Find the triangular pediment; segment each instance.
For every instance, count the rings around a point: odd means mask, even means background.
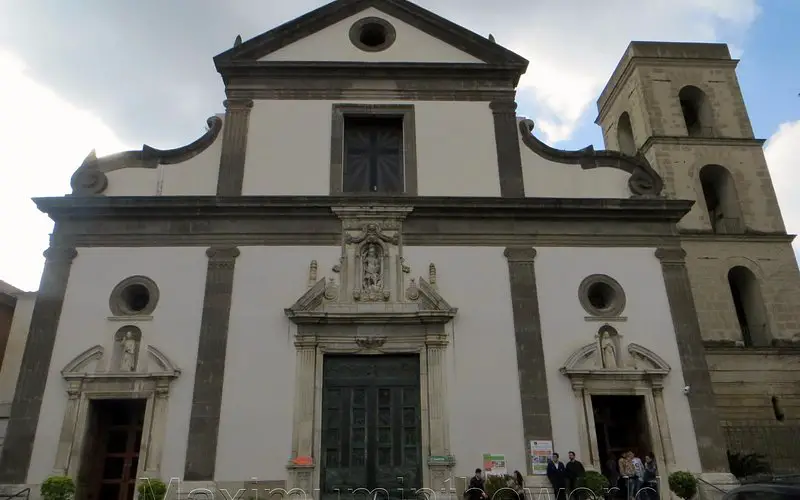
[[[522,72],[527,66],[528,60],[486,38],[405,0],[337,0],[244,42],[238,37],[233,48],[214,57],[217,65],[228,63],[339,61],[348,61],[430,63],[469,63],[499,65],[519,68]],[[384,52],[361,52],[359,57],[353,55],[349,34],[353,23],[364,17],[378,17],[389,22],[396,33],[396,40]]]
[[[670,365],[654,352],[638,344],[630,343],[624,351],[613,345],[606,347],[605,341],[601,340],[587,344],[573,352],[568,358],[560,369],[561,373],[571,378],[623,378],[627,376],[666,376],[671,370]]]

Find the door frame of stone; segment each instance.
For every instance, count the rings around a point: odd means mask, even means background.
[[[592,361],[597,359],[598,347],[597,341],[576,351],[559,371],[570,379],[578,418],[579,450],[588,467],[599,471],[604,457],[599,457],[599,450],[596,435],[592,396],[643,396],[646,416],[647,428],[661,477],[667,477],[670,471],[675,470],[675,458],[663,395],[664,381],[670,371],[669,365],[655,353],[637,344],[629,344],[626,358],[620,368],[605,370]],[[669,498],[664,496],[665,492],[661,491],[662,498]]]
[[[323,326],[313,327],[303,325],[299,328],[295,343],[297,355],[292,451],[293,459],[308,453],[315,459],[312,465],[301,465],[290,462],[287,467],[290,473],[290,487],[315,492],[320,488],[321,472],[320,462],[321,452],[323,376],[324,355],[337,354],[375,355],[388,354],[418,354],[420,362],[420,396],[422,483],[424,488],[440,489],[447,486],[446,480],[449,476],[455,461],[450,452],[449,421],[447,414],[444,356],[449,341],[442,325],[397,325],[393,328],[395,335],[378,335],[356,336],[337,333],[325,334]],[[449,459],[444,461],[430,462],[430,456],[443,456]],[[382,330],[381,325],[366,329]]]
[[[97,345],[76,356],[62,371],[62,375],[67,384],[68,399],[64,415],[53,471],[54,475],[66,475],[78,481],[84,455],[92,401],[108,399],[141,399],[146,401],[144,419],[137,472],[137,477],[159,477],[166,423],[167,404],[171,383],[181,373],[165,355],[153,346],[147,346],[146,352],[160,370],[156,372],[105,372],[98,370],[104,354],[103,346]],[[95,371],[91,372],[85,370],[96,362]]]

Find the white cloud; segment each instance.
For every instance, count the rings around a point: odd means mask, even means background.
[[[527,95],[532,95],[536,106],[537,127],[551,143],[569,139],[584,114],[594,103],[628,44],[632,40],[703,41],[727,41],[736,49],[745,31],[757,17],[759,8],[755,0],[651,0],[633,3],[629,0],[577,0],[566,2],[559,0],[534,1],[516,18],[521,20],[507,25],[504,32],[497,33],[498,42],[528,58],[531,62],[527,73],[520,83],[520,89]],[[486,24],[476,19],[476,25]]]
[[[4,235],[4,244],[0,246],[1,279],[25,290],[37,290],[44,260],[42,254],[48,245],[48,234],[52,228],[52,221],[36,208],[30,198],[40,196],[59,196],[69,191],[69,178],[91,149],[96,148],[99,155],[125,149],[124,145],[104,123],[92,114],[77,108],[62,99],[52,90],[27,76],[25,63],[10,52],[0,48],[0,156],[3,163],[3,180],[0,184],[0,198],[4,215],[0,220],[0,234]]]
[[[770,137],[765,148],[765,154],[783,216],[787,231],[791,234],[800,234],[800,164],[797,159],[796,148],[800,141],[800,120],[792,122],[786,122],[780,125],[776,133]],[[794,246],[796,253],[800,252],[800,243],[796,239]]]

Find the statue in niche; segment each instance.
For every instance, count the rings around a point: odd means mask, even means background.
[[[362,289],[368,296],[383,291],[383,280],[381,256],[382,253],[376,244],[368,244],[362,254],[362,264],[363,274]]]
[[[137,341],[133,336],[132,332],[128,331],[120,342],[121,342],[120,371],[125,372],[133,372],[136,368],[138,345]]]
[[[601,352],[601,359],[603,368],[610,369],[614,369],[618,368],[618,365],[616,352],[616,348],[609,332],[605,332],[601,334],[600,348]]]

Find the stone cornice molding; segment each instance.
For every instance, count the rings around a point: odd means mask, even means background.
[[[72,176],[70,182],[73,196],[89,196],[102,194],[108,186],[108,179],[106,173],[127,168],[138,168],[153,169],[163,165],[182,163],[203,152],[217,139],[223,126],[223,120],[215,115],[207,119],[208,130],[199,138],[190,144],[178,148],[167,150],[160,150],[144,144],[141,150],[126,151],[97,158],[96,153],[93,149]]]
[[[534,153],[546,159],[557,163],[578,165],[585,170],[605,167],[617,169],[631,174],[628,183],[629,189],[634,196],[645,196],[654,197],[661,196],[664,185],[662,178],[650,165],[646,158],[640,154],[633,156],[626,155],[620,152],[611,150],[596,150],[590,145],[583,149],[574,151],[561,150],[547,145],[533,135],[534,121],[527,119],[521,119],[518,124],[519,131],[524,145]]]

